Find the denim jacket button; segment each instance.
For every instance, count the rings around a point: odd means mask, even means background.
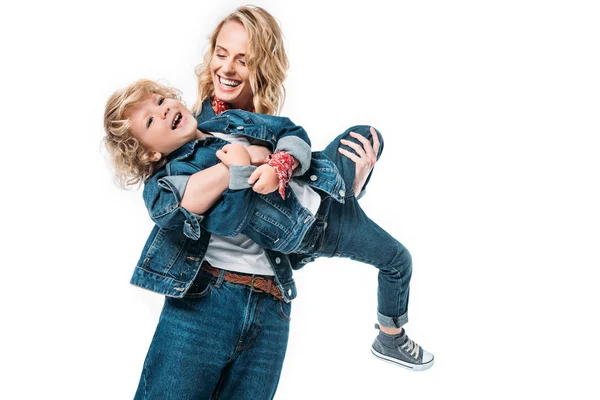
[[[317,180],[317,176],[315,175],[311,175],[310,178],[310,180],[314,182],[315,181]]]
[[[278,265],[279,264],[281,263],[281,259],[278,257],[276,257],[275,261]]]
[[[344,190],[340,190],[339,193],[339,195],[343,197],[344,195],[345,197],[345,191]]]
[[[239,131],[244,130],[244,127],[243,126],[239,126],[238,125],[237,130],[241,130]]]

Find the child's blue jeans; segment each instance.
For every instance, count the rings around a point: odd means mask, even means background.
[[[346,131],[329,144],[323,152],[335,163],[345,183],[346,188],[344,204],[339,203],[330,197],[324,198],[317,213],[317,220],[303,241],[303,247],[298,253],[329,257],[343,257],[373,265],[379,269],[378,284],[378,320],[381,325],[389,327],[400,327],[408,321],[407,313],[409,296],[409,287],[412,271],[412,261],[410,253],[404,246],[366,216],[353,192],[353,186],[355,174],[355,163],[338,151],[339,146],[352,151],[349,147],[341,145],[340,140],[345,139],[361,144],[350,136],[350,132],[358,133],[372,141],[369,126],[355,126]],[[383,140],[378,132],[381,145],[377,159],[381,155]]]
[[[223,272],[219,278],[200,270],[193,286],[184,298],[166,298],[157,328],[147,355],[135,399],[247,399],[260,400],[273,398],[278,384],[287,346],[291,305],[262,292],[255,292],[251,287],[223,281]]]

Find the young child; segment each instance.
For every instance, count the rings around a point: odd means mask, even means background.
[[[140,81],[112,96],[126,98],[145,87],[146,94],[129,103],[123,112],[124,120],[114,120],[107,111],[105,122],[109,138],[113,124],[128,124],[127,133],[133,140],[140,156],[131,162],[125,175],[133,182],[145,181],[144,200],[154,222],[164,230],[182,230],[188,239],[199,240],[202,228],[220,236],[246,235],[261,247],[300,257],[300,264],[305,264],[319,256],[348,258],[374,265],[379,269],[378,318],[381,325],[388,327],[400,327],[406,323],[410,279],[412,270],[410,254],[402,245],[368,218],[360,207],[351,189],[354,178],[354,164],[338,152],[337,146],[330,146],[322,152],[310,153],[310,140],[305,131],[286,118],[264,115],[238,110],[226,111],[198,125],[193,116],[166,87],[147,81]],[[403,331],[395,336],[380,332],[373,344],[372,351],[378,357],[413,370],[425,370],[433,365],[434,357],[414,342]],[[382,140],[373,128],[358,126],[347,130],[338,138],[350,147],[351,131],[377,142]],[[252,147],[257,145],[265,146],[274,152],[261,166],[253,165]],[[223,190],[223,177],[229,178],[229,187]],[[203,179],[205,185],[189,184]]]

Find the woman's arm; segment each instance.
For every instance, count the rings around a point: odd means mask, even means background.
[[[263,165],[265,160],[268,156],[272,154],[272,151],[268,148],[264,146],[256,145],[251,145],[246,147],[251,159],[251,165],[255,166],[259,166]]]
[[[229,185],[229,170],[227,166],[222,163],[216,165],[194,174],[188,180],[180,205],[187,210],[196,214],[202,214],[208,210],[218,200]]]

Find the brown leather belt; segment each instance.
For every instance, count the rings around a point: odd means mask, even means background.
[[[264,277],[244,275],[240,275],[227,271],[224,273],[224,280],[233,283],[246,285],[251,287],[255,292],[264,292],[272,295],[279,300],[283,301],[284,300],[280,290],[276,285],[273,279]],[[216,277],[219,277],[222,270],[211,265],[206,262],[202,264],[201,269]]]

